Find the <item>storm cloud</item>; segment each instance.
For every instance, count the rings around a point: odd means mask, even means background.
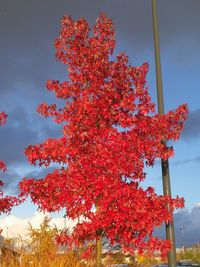
[[[174,226],[175,230],[176,246],[180,248],[181,247],[191,247],[191,246],[200,242],[200,233],[199,229],[200,221],[200,208],[197,204],[190,212],[186,209],[175,213],[174,216]],[[164,225],[160,228],[155,230],[155,235],[161,238],[165,239],[165,227]]]
[[[187,140],[187,141],[195,138],[199,138],[200,134],[200,109],[196,109],[198,110],[191,111],[189,114],[188,119],[186,122],[185,127],[182,134],[182,138]]]

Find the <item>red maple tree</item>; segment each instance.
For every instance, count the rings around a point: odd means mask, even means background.
[[[56,97],[64,100],[64,106],[60,108],[55,104],[50,105],[43,103],[38,108],[38,112],[45,117],[51,116],[56,123],[64,125],[61,138],[48,139],[41,144],[28,146],[25,151],[26,156],[31,164],[48,167],[50,163],[57,163],[61,165],[43,179],[26,178],[20,183],[21,195],[26,196],[30,195],[33,202],[37,204],[41,210],[53,212],[64,208],[68,217],[74,219],[81,216],[86,219],[77,224],[70,236],[64,232],[58,237],[59,242],[65,242],[78,245],[86,240],[98,240],[102,235],[108,238],[112,244],[117,243],[121,244],[123,250],[133,253],[138,248],[140,253],[147,249],[148,251],[160,250],[164,255],[170,246],[168,241],[159,239],[153,236],[154,227],[158,227],[164,222],[169,222],[172,218],[173,209],[184,206],[184,200],[180,198],[172,199],[168,197],[157,195],[154,189],[150,187],[145,189],[140,186],[140,182],[146,178],[145,166],[153,166],[156,158],[167,159],[173,155],[173,148],[164,146],[163,140],[177,140],[183,127],[187,114],[187,105],[181,105],[175,110],[163,115],[155,114],[155,107],[150,98],[146,84],[146,76],[148,69],[148,63],[135,67],[128,64],[128,57],[123,53],[111,58],[115,47],[113,24],[111,20],[102,13],[97,19],[92,32],[87,21],[83,17],[75,21],[66,15],[63,19],[59,38],[55,40],[56,58],[68,67],[69,81],[60,82],[55,80],[47,82],[46,86],[48,90],[54,93]]]
[[[2,213],[8,213],[10,212],[12,207],[18,203],[19,201],[17,197],[4,195],[4,193],[1,187],[3,187],[4,183],[0,180],[0,215]],[[4,112],[0,112],[0,126],[3,126],[6,122],[7,114]],[[0,161],[0,170],[4,172],[7,170],[6,164],[1,160]]]

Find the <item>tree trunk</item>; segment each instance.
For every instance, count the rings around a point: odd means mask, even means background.
[[[97,236],[96,243],[96,267],[102,267],[102,238],[100,235],[98,238]]]

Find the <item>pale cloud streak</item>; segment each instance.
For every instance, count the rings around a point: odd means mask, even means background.
[[[36,212],[32,217],[28,217],[24,218],[18,216],[12,215],[5,216],[1,218],[0,219],[0,223],[1,229],[3,229],[2,235],[7,238],[7,236],[11,238],[16,237],[22,237],[23,239],[27,238],[29,226],[31,224],[33,228],[39,229],[40,225],[44,220],[45,216],[47,216],[51,218],[50,225],[53,227],[54,225],[59,229],[63,229],[65,225],[64,218],[62,217],[52,218],[51,217],[48,213]],[[69,230],[73,230],[71,229],[76,225],[77,221],[66,218],[66,228],[69,228]]]

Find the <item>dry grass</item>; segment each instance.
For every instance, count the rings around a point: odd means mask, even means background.
[[[48,258],[37,256],[39,255],[32,255],[30,254],[22,255],[21,260],[17,260],[15,257],[7,255],[4,259],[1,265],[1,267],[30,267],[28,266],[35,267],[80,267],[85,266],[87,265],[79,263],[72,253],[68,253],[64,255],[59,255],[54,258],[52,258],[46,257]]]
[[[15,256],[8,252],[2,256],[1,267],[95,267],[95,249],[91,256],[91,258],[87,262],[81,259],[81,252],[84,252],[85,248],[80,247],[75,251],[70,251],[65,248],[58,246],[55,241],[55,237],[58,232],[57,226],[51,227],[49,223],[51,221],[47,218],[45,218],[39,229],[35,229],[29,224],[29,234],[27,240],[21,238],[15,239],[15,244],[19,253],[20,257]],[[126,259],[125,255],[121,253],[115,254],[103,255],[103,260],[104,266],[111,264],[121,263],[125,263],[127,259]],[[140,261],[141,261],[139,266],[148,266],[147,259],[141,257]],[[134,263],[134,257],[130,258],[131,266],[137,266]],[[11,238],[10,240],[6,240],[7,244],[12,244],[13,240]]]
[[[55,237],[59,230],[55,227],[50,227],[48,218],[45,218],[44,222],[41,224],[39,229],[34,229],[30,224],[29,229],[29,237],[26,241],[21,238],[17,239],[17,249],[20,256],[13,255],[9,251],[5,252],[2,256],[1,267],[46,267],[81,267],[86,265],[79,260],[75,252],[71,251],[65,251],[61,253],[58,246],[55,241]],[[7,244],[11,243],[11,240],[7,240]],[[15,241],[16,244],[16,238]]]

